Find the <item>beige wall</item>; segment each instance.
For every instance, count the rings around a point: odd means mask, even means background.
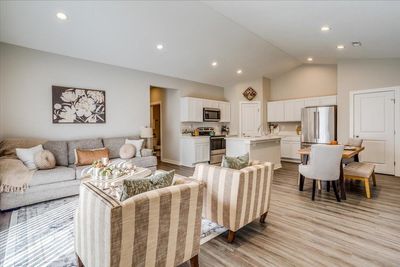
[[[339,60],[338,65],[338,137],[339,141],[344,142],[349,138],[349,92],[355,90],[360,90],[396,86],[400,86],[400,59],[378,59],[364,60],[349,59],[345,60]]]
[[[230,134],[238,134],[239,130],[239,103],[249,101],[243,96],[243,92],[249,87],[252,87],[257,93],[256,97],[252,101],[261,101],[261,114],[264,114],[263,101],[264,101],[263,90],[263,77],[258,79],[252,80],[235,84],[227,87],[224,89],[225,99],[231,103],[231,115],[230,130]]]
[[[337,69],[336,65],[328,65],[304,64],[292,70],[287,72],[276,78],[272,79],[271,84],[271,90],[269,100],[275,101],[276,100],[282,100],[329,95],[335,95],[337,92]]]
[[[175,78],[98,63],[39,51],[2,43],[0,45],[0,134],[5,137],[35,137],[51,139],[70,139],[92,137],[120,136],[138,134],[141,126],[150,124],[150,85],[178,89],[180,95],[205,96],[215,99],[224,99],[224,88],[189,81]],[[84,88],[94,88],[106,90],[106,112],[107,122],[103,124],[52,124],[52,96],[51,85],[70,86]],[[179,109],[179,102],[174,104]],[[174,117],[179,118],[178,112]]]

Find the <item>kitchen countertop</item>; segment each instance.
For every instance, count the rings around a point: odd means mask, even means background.
[[[185,135],[181,135],[181,138],[208,138],[211,136],[197,136]]]
[[[224,138],[227,140],[236,140],[252,142],[258,142],[274,140],[280,139],[283,137],[276,135],[266,135],[268,136],[264,136],[248,137],[244,137],[234,136]]]

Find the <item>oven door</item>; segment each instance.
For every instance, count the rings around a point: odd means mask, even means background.
[[[219,122],[220,120],[220,110],[218,109],[208,108],[204,108],[203,111],[203,121],[208,122]]]
[[[210,140],[210,148],[211,152],[215,151],[219,151],[224,150],[222,153],[224,153],[224,152],[226,148],[226,142],[224,137],[211,137]]]

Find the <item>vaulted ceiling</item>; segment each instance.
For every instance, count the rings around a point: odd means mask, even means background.
[[[400,57],[400,25],[397,21],[400,8],[399,3],[381,3],[371,2],[365,3],[279,2],[242,1],[238,2],[194,2],[162,1],[158,2],[112,1],[0,1],[0,41],[26,47],[68,56],[134,69],[216,85],[224,86],[244,80],[262,77],[273,77],[304,62],[306,57],[312,56],[317,63],[335,63],[337,58],[347,57],[362,58],[389,57]],[[350,41],[362,41],[363,47],[356,49],[348,46]],[[327,33],[321,33],[319,27],[328,23],[333,29]],[[62,21],[55,17],[57,12],[64,12],[69,19]],[[347,47],[342,51],[336,51],[337,43],[344,43]],[[163,44],[164,48],[160,50],[156,49],[157,44]],[[216,67],[210,66],[213,61],[219,62]],[[239,69],[243,70],[240,76],[235,72]]]

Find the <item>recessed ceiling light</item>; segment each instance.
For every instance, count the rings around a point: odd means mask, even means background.
[[[215,61],[210,64],[214,67],[215,67],[219,64]]]
[[[325,32],[330,31],[331,28],[327,25],[325,25],[321,27],[321,31]]]
[[[312,62],[313,60],[313,58],[312,57],[309,57],[308,56],[307,61]]]
[[[238,74],[242,74],[242,70],[240,69],[239,69],[235,72]]]
[[[363,44],[359,41],[353,41],[352,44],[353,47],[361,47],[362,45]]]
[[[156,46],[158,50],[162,50],[164,48],[163,44],[159,44]]]
[[[343,45],[337,45],[337,49],[341,50],[345,48],[345,46]]]
[[[68,18],[66,14],[61,12],[58,12],[56,15],[58,19],[63,20],[67,20],[67,18]]]

